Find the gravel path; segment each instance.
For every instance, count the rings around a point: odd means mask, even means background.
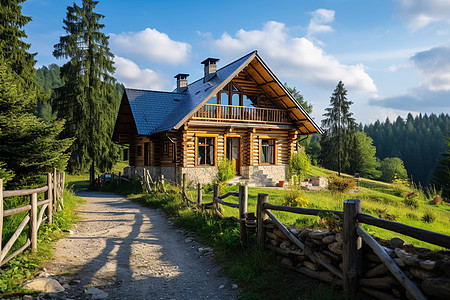
[[[81,192],[77,194],[87,200],[86,204],[81,205],[78,210],[83,220],[78,222],[69,236],[59,241],[55,248],[55,259],[45,265],[47,273],[56,274],[60,282],[63,282],[66,289],[58,298],[65,299],[90,299],[94,298],[123,299],[237,299],[238,292],[231,282],[218,274],[219,268],[212,260],[213,254],[209,249],[198,249],[203,247],[185,232],[172,226],[172,222],[159,210],[147,208],[116,195],[96,192]],[[97,292],[93,296],[85,292],[90,289]]]

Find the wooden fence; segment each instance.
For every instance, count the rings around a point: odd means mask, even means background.
[[[0,178],[0,236],[3,237],[3,224],[4,218],[24,212],[29,211],[17,228],[9,240],[4,244],[2,239],[0,245],[0,267],[30,246],[30,244],[33,252],[37,251],[37,238],[38,230],[42,222],[46,221],[51,225],[52,221],[53,212],[64,209],[64,204],[63,197],[65,174],[64,172],[58,173],[55,168],[53,173],[48,173],[48,185],[34,189],[20,190],[3,190],[3,180]],[[21,196],[26,196],[30,194],[30,204],[15,208],[4,210],[4,199],[8,197]],[[7,257],[6,256],[26,226],[29,223],[29,231],[27,241],[22,246]],[[38,201],[38,194],[46,192],[45,200]],[[39,207],[41,208],[38,214]]]
[[[219,204],[239,209],[239,218],[233,217],[228,217],[240,224],[241,243],[244,247],[248,247],[248,232],[256,231],[258,244],[263,247],[274,248],[267,245],[266,228],[270,227],[268,223],[272,224],[286,236],[288,240],[298,247],[298,251],[290,252],[304,256],[309,257],[334,275],[334,279],[316,276],[319,279],[332,281],[343,286],[345,291],[355,297],[360,290],[369,293],[374,291],[361,285],[363,264],[362,255],[362,240],[366,243],[398,282],[408,292],[412,299],[428,299],[412,280],[408,278],[393,259],[386,253],[386,249],[379,245],[376,240],[361,228],[361,223],[375,226],[402,234],[433,244],[450,249],[450,236],[410,226],[400,223],[381,219],[361,213],[361,202],[357,199],[344,200],[344,211],[339,211],[282,206],[269,203],[269,195],[260,193],[257,202],[256,214],[247,212],[248,198],[248,191],[247,186],[239,186],[239,192],[229,192],[223,195],[219,195],[219,185],[215,184],[213,191],[213,202],[202,203],[202,184],[197,184],[197,202],[190,199],[186,193],[185,178],[183,178],[180,194],[187,205],[195,205],[207,209],[211,209],[215,212],[220,214]],[[343,239],[342,270],[327,262],[315,253],[274,216],[271,211],[281,211],[305,215],[318,215],[322,213],[331,213],[339,217],[343,222]],[[150,191],[150,182],[167,193],[164,187],[164,176],[153,182],[148,171],[143,175]],[[230,196],[239,197],[239,204],[223,201]],[[375,292],[376,298],[385,299],[392,298],[389,294]]]

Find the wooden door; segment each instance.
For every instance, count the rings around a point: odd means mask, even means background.
[[[237,175],[241,175],[241,155],[240,142],[240,138],[238,137],[230,137],[226,139],[227,146],[226,144],[226,155],[227,159],[234,161],[236,169],[236,173]]]

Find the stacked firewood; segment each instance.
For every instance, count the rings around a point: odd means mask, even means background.
[[[273,224],[266,221],[266,237],[265,246],[276,253],[281,263],[285,266],[311,277],[341,285],[343,284],[342,278],[343,258],[343,232],[336,233],[328,230],[315,230],[308,228],[300,229],[292,228],[288,230],[306,246],[303,251],[296,245],[280,230]],[[396,263],[409,279],[413,281],[429,299],[450,299],[450,253],[441,251],[433,251],[421,248],[416,248],[406,244],[400,238],[394,238],[390,241],[380,241],[385,251]],[[409,294],[392,275],[384,263],[373,253],[372,249],[363,243],[363,265],[362,275],[359,281],[360,290],[376,298],[385,300],[398,298],[402,299],[407,298],[414,299]]]

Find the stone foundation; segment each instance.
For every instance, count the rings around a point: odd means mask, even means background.
[[[217,166],[204,166],[177,168],[175,177],[175,167],[135,166],[129,166],[124,169],[124,176],[129,177],[135,173],[140,176],[144,175],[144,169],[148,169],[154,181],[162,175],[167,179],[172,181],[181,182],[182,174],[186,174],[187,185],[208,184],[216,180],[217,170]],[[261,165],[257,166],[242,166],[242,179],[251,186],[278,186],[280,181],[287,181],[287,165]]]
[[[260,165],[256,166],[242,166],[242,178],[248,180],[249,185],[260,186],[278,186],[280,181],[287,181],[287,165]]]

